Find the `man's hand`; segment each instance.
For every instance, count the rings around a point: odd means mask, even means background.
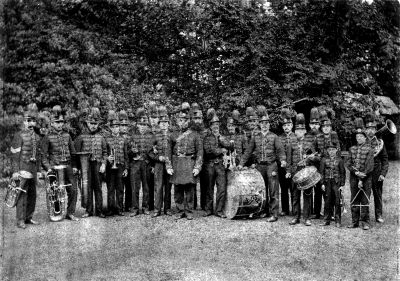
[[[276,176],[277,174],[276,170],[275,172],[274,170],[271,174],[272,176]]]
[[[243,166],[242,165],[238,165],[237,168],[239,170],[243,170]]]
[[[18,180],[19,178],[19,173],[18,172],[14,172],[12,175],[12,179],[14,180]]]
[[[53,173],[53,170],[51,168],[47,170],[47,174],[49,174]]]
[[[290,178],[291,178],[291,173],[289,172],[287,172],[285,176],[287,179]]]
[[[326,188],[325,185],[321,185],[322,192],[323,190],[325,193]]]
[[[378,181],[384,181],[385,177],[386,176],[380,175],[378,179]]]
[[[281,161],[281,167],[284,168],[287,166],[287,162],[285,161]]]
[[[126,177],[128,174],[128,170],[126,169],[125,168],[122,174],[122,177]]]
[[[253,169],[257,168],[256,167],[256,164],[252,164],[251,167]]]
[[[114,159],[114,155],[111,155],[107,157],[107,159],[111,164],[112,160],[113,162],[115,158]]]
[[[173,169],[169,168],[171,169],[167,169],[167,174],[172,175],[173,175],[173,171],[174,173]]]
[[[200,172],[199,169],[195,169],[197,168],[193,169],[193,176],[196,177],[199,173]]]
[[[226,154],[228,150],[226,148],[222,148],[221,150],[223,154]]]
[[[106,166],[103,162],[100,167],[99,172],[103,174],[105,172]]]
[[[365,178],[366,176],[366,174],[362,172],[359,172],[359,177],[361,178]]]
[[[72,168],[73,174],[76,175],[78,173],[78,169],[76,168]]]
[[[341,191],[343,191],[344,186],[340,186],[339,189]]]
[[[163,156],[159,156],[158,158],[160,162],[165,162],[165,157]]]

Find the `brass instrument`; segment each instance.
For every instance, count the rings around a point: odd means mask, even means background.
[[[90,153],[86,152],[77,152],[76,155],[79,156],[80,167],[81,171],[81,206],[86,209],[88,197],[88,191],[89,161]]]
[[[36,162],[37,146],[37,142],[35,133],[32,131],[31,135],[32,141],[32,155],[30,159],[31,162]]]
[[[382,139],[376,137],[379,136],[379,137],[388,132],[394,135],[397,133],[397,129],[394,123],[389,119],[387,119],[384,126],[379,130],[377,131],[375,135],[372,139],[373,140],[375,139],[378,144],[374,149],[374,157],[375,157],[380,153],[384,146],[384,143]]]
[[[339,190],[340,203],[341,213],[342,215],[347,213],[346,207],[343,194],[342,191],[342,189]]]
[[[113,162],[113,166],[110,168],[114,169],[118,169],[116,161],[116,157],[115,148],[112,148],[112,155],[114,158]]]
[[[9,182],[7,192],[5,198],[5,202],[6,206],[11,208],[16,206],[19,199],[19,197],[21,193],[22,192],[27,193],[25,192],[27,191],[22,188],[24,184],[27,179],[32,179],[33,177],[32,173],[25,171],[19,171],[19,176],[17,180],[15,180],[11,178]]]
[[[46,198],[49,220],[54,222],[63,220],[66,216],[67,204],[66,188],[72,184],[65,184],[65,177],[67,166],[63,165],[58,165],[53,168],[54,173],[49,173],[46,177]]]

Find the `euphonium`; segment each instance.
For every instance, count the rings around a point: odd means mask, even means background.
[[[81,181],[82,179],[81,186],[81,206],[86,209],[88,197],[88,182],[89,170],[88,172],[89,166],[89,161],[90,153],[86,152],[77,152],[76,155],[79,156],[80,167],[81,171]]]
[[[5,198],[5,202],[6,206],[11,207],[9,208],[15,207],[18,201],[21,192],[25,192],[26,194],[26,190],[22,189],[24,183],[26,179],[32,179],[33,177],[32,173],[25,171],[20,171],[19,174],[19,179],[15,180],[11,178],[9,182],[7,192]]]
[[[63,165],[58,165],[53,168],[54,172],[47,174],[46,179],[47,186],[46,187],[46,198],[49,220],[54,222],[63,220],[66,216],[67,204],[66,187],[72,184],[65,184],[65,175],[67,166]]]

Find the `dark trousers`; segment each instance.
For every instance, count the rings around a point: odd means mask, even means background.
[[[371,177],[369,176],[362,180],[363,184],[362,191],[358,186],[359,180],[356,176],[351,174],[350,177],[351,200],[352,222],[354,224],[358,224],[360,220],[365,223],[369,223],[369,200],[371,193]]]
[[[302,191],[297,188],[296,184],[292,181],[293,201],[293,216],[298,219],[300,219],[301,215],[301,194],[303,193],[303,217],[306,221],[307,220],[309,219],[311,214],[312,198],[312,188]],[[296,172],[297,172],[303,168],[299,167]]]
[[[154,206],[155,212],[161,212],[164,204],[164,212],[171,210],[171,189],[172,185],[169,181],[169,176],[166,171],[165,164],[157,162],[154,167],[154,180],[155,200],[155,204]]]
[[[149,210],[149,191],[147,183],[147,171],[148,167],[147,163],[143,160],[137,160],[130,163],[130,168],[131,184],[133,193],[132,198],[132,209],[135,211],[139,210],[139,196],[140,188],[142,187],[143,198],[142,199],[142,209]]]
[[[318,216],[320,215],[322,208],[322,200],[323,198],[326,205],[326,200],[327,200],[325,192],[322,190],[321,186],[322,186],[320,182],[319,182],[315,185],[314,190],[314,209],[311,209],[311,212]]]
[[[173,185],[175,186],[175,190],[174,195],[175,202],[178,212],[186,212],[190,213],[192,212],[194,207],[193,202],[193,198],[194,188],[197,186],[194,184],[187,184],[183,185]]]
[[[378,181],[379,177],[381,174],[381,169],[380,165],[375,165],[372,175],[372,190],[374,198],[375,214],[375,219],[381,218],[383,213],[382,210],[383,206],[382,197],[383,181]]]
[[[291,178],[286,178],[286,169],[284,168],[278,168],[279,178],[280,187],[281,193],[281,198],[282,212],[284,212],[289,215],[290,214],[289,201],[289,191],[291,195],[292,193],[291,189],[292,185],[291,182]],[[293,211],[293,196],[291,196],[291,208]]]
[[[340,223],[341,223],[341,214],[340,199],[340,195],[339,186],[335,179],[328,179],[325,183],[325,189],[326,197],[324,211],[324,217],[325,221],[330,222],[330,220],[333,214],[333,207],[335,210],[335,222]]]
[[[36,187],[37,181],[36,172],[32,174],[34,174],[34,178],[30,179],[21,179],[20,185],[22,189],[27,192],[21,192],[16,206],[16,217],[17,221],[23,221],[27,220],[32,219],[36,204]]]
[[[265,209],[266,213],[271,216],[278,217],[279,207],[279,180],[277,163],[275,162],[269,165],[257,164],[257,169],[261,174],[264,180],[266,187],[266,201],[267,203]],[[274,177],[271,172],[275,172],[276,174]]]
[[[130,174],[130,169],[128,169],[128,175],[122,179],[123,186],[125,198],[124,205],[125,207],[125,211],[128,212],[132,207],[132,193],[133,193],[131,185]]]
[[[108,212],[118,213],[123,211],[123,189],[122,182],[123,178],[122,175],[125,168],[120,164],[117,165],[117,169],[112,169],[110,164],[107,164],[106,171],[107,193],[107,198]]]
[[[207,176],[205,169],[202,169],[199,176],[200,186],[200,205],[202,210],[206,210],[207,192],[208,181]]]
[[[66,169],[65,174],[66,183],[70,184],[66,189],[67,194],[68,198],[67,213],[67,215],[73,215],[75,214],[77,199],[77,195],[78,193],[77,188],[77,184],[73,172],[72,168],[69,164]]]
[[[217,185],[216,204],[216,212],[222,212],[224,207],[226,196],[226,171],[222,161],[218,163],[206,163],[203,167],[205,170],[206,177],[208,181],[207,182],[206,202],[205,211],[213,213],[214,208],[213,204],[214,192],[214,188],[215,184]]]
[[[95,214],[94,213],[93,206],[93,194],[95,198],[95,207],[96,215],[99,215],[103,213],[102,207],[103,201],[103,197],[101,187],[101,175],[99,171],[101,164],[101,162],[95,161],[89,161],[88,182],[88,196],[87,201],[86,212],[91,215]]]
[[[147,180],[148,192],[148,208],[149,210],[153,210],[154,208],[154,193],[155,189],[154,184],[154,170],[153,172],[154,165],[152,164],[147,164],[147,171],[146,176]]]

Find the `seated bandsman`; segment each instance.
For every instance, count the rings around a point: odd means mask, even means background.
[[[213,207],[214,188],[215,184],[217,185],[216,204],[216,215],[222,218],[226,218],[226,216],[223,212],[226,196],[226,171],[223,162],[223,156],[226,155],[231,146],[230,142],[220,134],[220,124],[219,119],[214,109],[210,108],[207,112],[207,116],[210,125],[210,129],[204,139],[204,161],[203,168],[206,174],[206,178],[208,179],[207,186],[206,209],[204,216],[209,216],[213,214],[214,206]]]
[[[370,145],[366,141],[366,135],[362,118],[357,118],[355,121],[356,137],[357,145],[351,147],[349,153],[349,157],[346,163],[347,168],[350,170],[350,180],[351,198],[352,224],[347,227],[350,228],[357,228],[361,219],[361,225],[364,230],[369,230],[369,203],[371,192],[371,186],[372,174],[374,167],[374,155],[373,150]]]
[[[370,145],[374,152],[374,169],[372,175],[372,189],[374,198],[375,214],[375,218],[376,222],[381,223],[385,222],[382,216],[382,208],[383,204],[382,199],[382,192],[383,182],[387,174],[389,165],[388,156],[385,146],[384,142],[381,138],[376,136],[376,125],[375,116],[371,113],[366,116],[366,129],[367,141],[369,145]]]
[[[274,222],[278,220],[279,204],[279,190],[278,171],[277,160],[279,160],[282,167],[286,167],[286,155],[282,144],[279,137],[270,131],[270,126],[269,117],[265,108],[266,107],[258,107],[260,131],[259,131],[254,134],[241,159],[238,169],[241,169],[245,164],[254,152],[256,167],[263,177],[266,186],[267,204],[265,212],[271,216],[266,220],[269,222]]]
[[[150,151],[149,156],[154,163],[154,179],[155,197],[155,201],[153,217],[157,217],[161,215],[162,209],[164,209],[164,214],[168,215],[172,215],[171,210],[171,188],[170,177],[173,173],[172,165],[171,144],[171,134],[169,130],[169,119],[166,107],[161,105],[158,110],[159,114],[158,130],[155,136],[155,142],[152,149]]]
[[[69,184],[66,189],[68,198],[68,201],[66,218],[75,221],[80,220],[74,216],[76,207],[77,197],[77,186],[73,175],[77,173],[77,167],[75,149],[71,136],[66,132],[63,129],[65,122],[61,106],[58,105],[53,107],[51,118],[51,128],[48,134],[43,138],[42,145],[42,165],[47,173],[49,174],[53,172],[52,167],[59,165],[66,165],[65,181]]]
[[[110,216],[114,215],[123,216],[123,180],[127,175],[128,158],[127,153],[127,141],[119,132],[119,125],[120,125],[116,111],[110,110],[108,113],[108,121],[111,132],[106,138],[108,159],[107,157],[106,173],[107,193],[107,202],[108,210],[106,215]]]
[[[231,142],[229,143],[233,143],[233,154],[235,161],[235,166],[239,165],[240,158],[241,158],[245,150],[245,145],[244,141],[243,136],[240,132],[239,128],[240,124],[240,114],[238,110],[233,110],[231,114],[227,119],[227,130],[228,132],[227,139]]]
[[[326,196],[324,212],[324,216],[325,222],[321,225],[325,226],[330,225],[332,214],[333,206],[335,209],[335,219],[336,227],[341,227],[341,213],[340,198],[340,194],[343,190],[345,183],[346,177],[346,173],[343,160],[337,153],[337,145],[333,140],[328,146],[327,150],[328,152],[328,156],[323,157],[321,161],[320,168],[320,173],[322,177],[321,181],[322,185],[321,187],[323,191],[325,191]]]
[[[100,115],[100,110],[96,107],[90,109],[90,111],[86,119],[87,130],[83,130],[83,132],[75,141],[76,152],[78,153],[82,152],[86,153],[90,153],[89,159],[88,176],[88,196],[86,205],[86,212],[82,217],[84,218],[95,215],[105,219],[105,215],[103,212],[103,196],[101,186],[101,175],[105,173],[107,157],[107,146],[106,141],[99,131]],[[93,195],[95,199],[95,211],[93,205]]]
[[[12,155],[12,178],[15,180],[20,180],[19,186],[23,191],[20,192],[16,205],[16,211],[17,227],[25,229],[27,224],[32,224],[36,225],[39,223],[32,219],[36,204],[36,196],[37,174],[39,164],[41,143],[40,136],[35,131],[36,122],[38,115],[38,109],[36,104],[29,104],[26,111],[24,113],[23,129],[15,134],[12,141],[10,150]]]
[[[288,153],[289,157],[288,162],[289,167],[288,171],[287,178],[292,178],[294,174],[315,162],[317,157],[315,154],[315,150],[314,143],[305,137],[306,131],[304,114],[296,114],[295,134],[297,138],[294,142],[292,142]],[[301,211],[301,191],[294,183],[292,188],[294,197],[293,202],[293,213],[294,217],[289,224],[294,225],[300,223]],[[311,206],[312,188],[303,191],[303,215],[305,226],[310,226],[311,222],[310,218],[311,212]]]
[[[193,202],[194,198],[194,189],[198,180],[198,176],[202,168],[203,158],[203,142],[199,133],[193,130],[189,125],[189,115],[190,105],[187,103],[183,103],[177,119],[177,124],[179,128],[179,131],[175,132],[172,137],[173,170],[174,172],[171,178],[171,183],[173,183],[175,187],[175,201],[178,212],[177,219],[186,217],[189,220],[193,219],[193,210],[194,206]]]
[[[131,184],[133,192],[133,206],[131,212],[132,212],[131,216],[135,216],[139,215],[139,198],[140,188],[142,188],[142,210],[145,215],[150,215],[149,206],[149,192],[148,181],[149,177],[148,175],[151,171],[149,153],[152,148],[154,140],[154,136],[149,127],[149,121],[144,108],[138,108],[136,113],[137,123],[137,129],[131,137],[128,143],[128,151],[131,180]]]

